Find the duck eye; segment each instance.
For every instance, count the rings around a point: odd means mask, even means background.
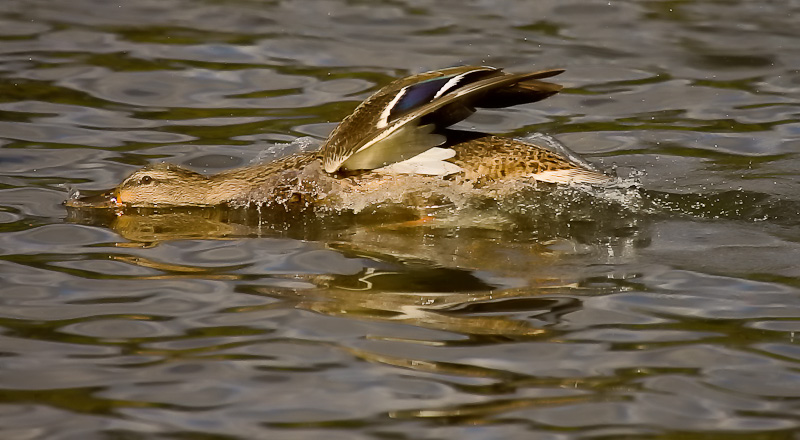
[[[153,178],[151,176],[147,175],[141,177],[139,181],[140,184],[144,185],[149,184],[153,182]]]

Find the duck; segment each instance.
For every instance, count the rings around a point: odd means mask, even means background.
[[[262,204],[313,203],[332,193],[391,182],[399,175],[455,180],[475,186],[485,185],[489,182],[524,179],[557,184],[577,183],[599,185],[611,182],[611,178],[549,136],[541,136],[526,140],[448,128],[473,114],[478,108],[501,108],[536,102],[558,93],[563,86],[542,80],[563,73],[563,68],[523,73],[508,73],[499,68],[486,66],[460,66],[413,75],[393,81],[367,98],[331,132],[318,151],[298,153],[273,161],[206,175],[169,163],[148,165],[134,172],[111,190],[95,196],[69,198],[65,204],[72,208],[170,207]]]

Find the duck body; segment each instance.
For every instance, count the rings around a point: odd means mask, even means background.
[[[473,113],[477,107],[496,108],[541,100],[558,92],[561,86],[539,80],[561,73],[561,69],[521,74],[509,74],[495,68],[469,66],[424,73],[394,81],[371,96],[337,126],[318,152],[299,153],[270,162],[227,171],[208,176],[171,164],[151,165],[136,171],[115,188],[101,195],[67,200],[67,205],[74,208],[99,207],[213,206],[220,205],[315,203],[361,186],[370,187],[384,183],[390,184],[396,175],[416,175],[457,181],[479,186],[491,181],[528,179],[556,183],[578,182],[600,184],[612,180],[550,138],[534,143],[492,135],[445,129]]]

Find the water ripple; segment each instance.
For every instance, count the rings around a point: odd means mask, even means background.
[[[798,361],[800,204],[797,153],[800,145],[797,2],[697,2],[518,0],[351,2],[328,0],[285,2],[142,0],[136,2],[4,0],[0,13],[0,361],[0,437],[25,439],[191,437],[340,439],[407,438],[532,438],[552,440],[599,438],[756,438],[773,440],[797,437]],[[314,148],[368,94],[399,76],[458,64],[491,64],[516,72],[564,66],[562,93],[535,105],[479,112],[460,127],[525,138],[538,131],[551,134],[595,164],[620,176],[620,186],[606,191],[524,189],[410,224],[405,211],[365,204],[358,215],[341,211],[327,216],[209,210],[76,214],[61,206],[69,191],[106,190],[145,163],[168,161],[211,173]]]

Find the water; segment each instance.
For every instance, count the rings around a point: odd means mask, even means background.
[[[424,1],[366,2],[331,0],[284,2],[172,0],[168,1],[4,0],[0,8],[0,305],[0,438],[21,439],[413,438],[418,439],[798,439],[800,296],[800,90],[797,1]],[[549,194],[522,187],[499,200],[485,199],[459,210],[443,205],[422,225],[402,205],[322,217],[270,210],[138,212],[96,219],[70,215],[61,204],[71,190],[107,190],[143,164],[165,160],[211,173],[286,153],[282,144],[308,136],[323,138],[360,100],[395,77],[456,64],[492,64],[516,71],[563,67],[564,92],[536,105],[480,112],[461,126],[516,137],[545,131],[601,167],[640,184],[597,193],[568,188]]]

